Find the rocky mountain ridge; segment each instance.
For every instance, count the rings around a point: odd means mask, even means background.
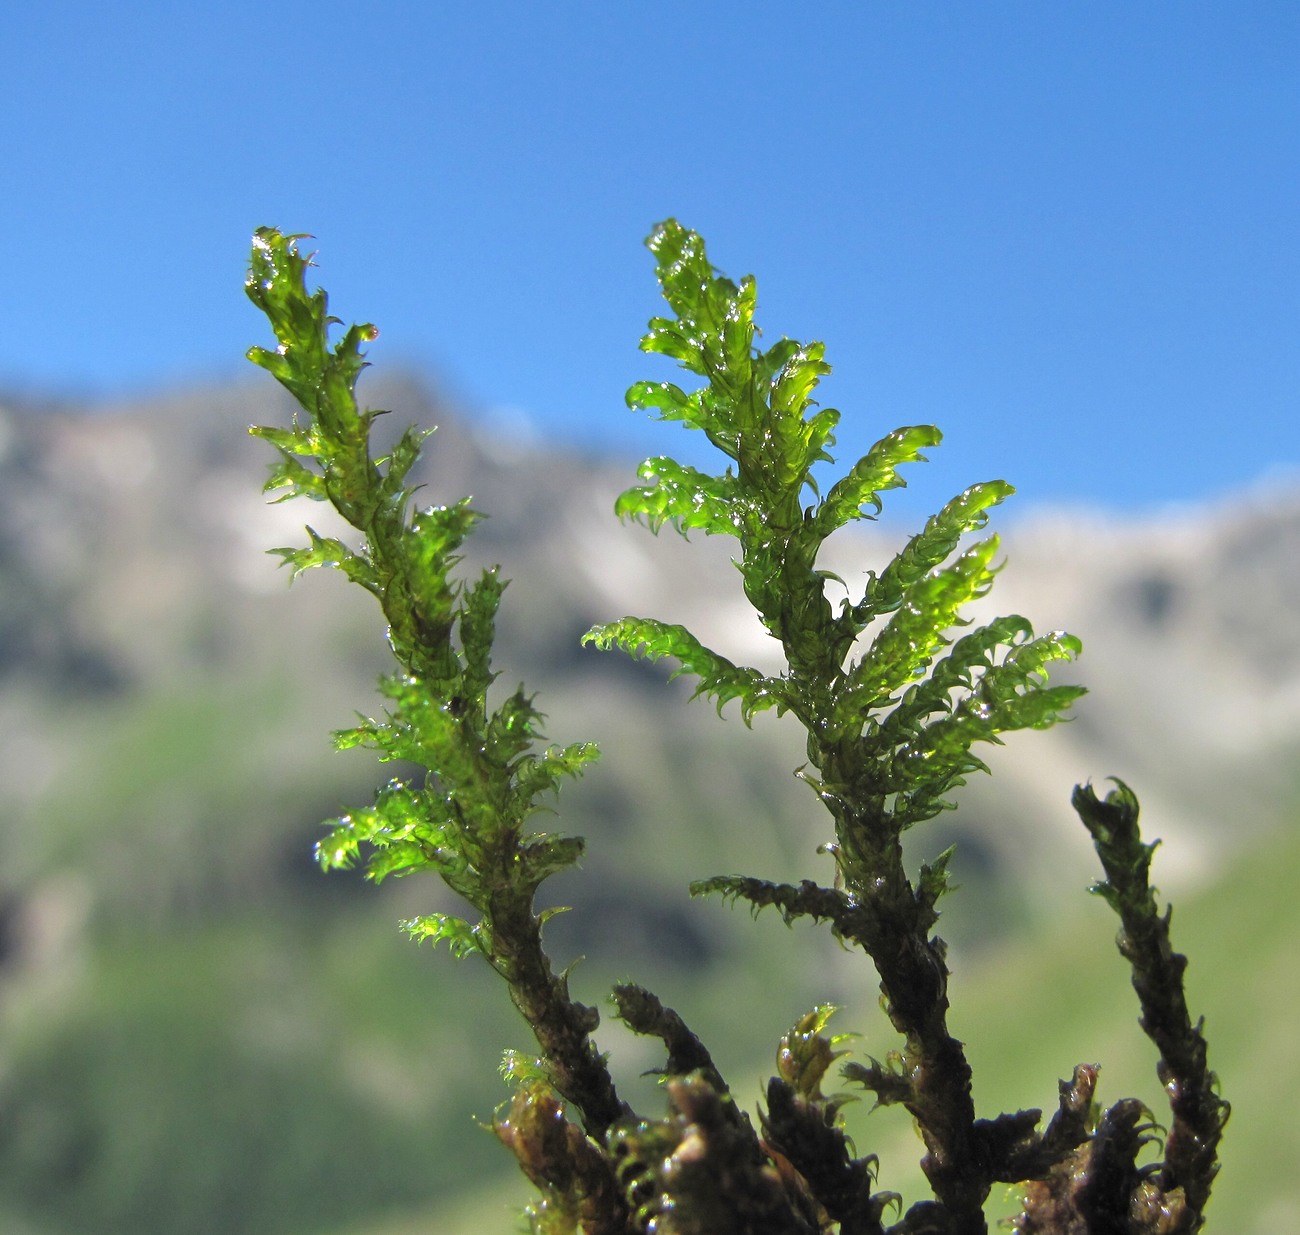
[[[1085,656],[1067,671],[1091,687],[1073,722],[1045,734],[1020,735],[990,757],[996,776],[975,778],[947,825],[998,862],[1050,884],[1062,847],[1087,854],[1067,803],[1072,784],[1119,774],[1140,792],[1152,832],[1166,838],[1166,880],[1203,876],[1242,839],[1276,825],[1291,810],[1300,737],[1300,647],[1291,634],[1300,604],[1300,490],[1278,490],[1200,508],[1129,520],[1094,512],[997,512],[1007,564],[985,608],[1025,613],[1039,630],[1061,625],[1084,638]],[[271,452],[243,433],[248,422],[287,422],[291,407],[277,387],[260,382],[95,412],[4,409],[0,421],[0,669],[13,701],[37,696],[52,716],[79,698],[146,691],[194,677],[285,673],[290,661],[322,692],[311,709],[346,724],[349,707],[365,706],[384,659],[372,612],[337,579],[305,578],[290,591],[264,549],[296,542],[312,512],[299,503],[269,504],[258,493]],[[415,380],[372,381],[364,390],[372,405],[394,408],[393,423],[440,424],[425,453],[424,496],[435,503],[468,494],[487,516],[470,543],[468,568],[498,560],[511,583],[502,612],[504,675],[539,689],[557,738],[605,737],[613,759],[644,760],[646,734],[668,733],[741,750],[736,720],[721,731],[704,706],[683,709],[681,691],[658,688],[663,673],[579,648],[578,638],[593,622],[635,612],[682,622],[728,655],[772,668],[775,647],[748,610],[721,538],[682,538],[619,525],[610,512],[615,494],[634,481],[634,463],[553,451],[527,435],[497,436],[444,406]],[[7,795],[21,800],[56,773],[58,736],[27,723],[0,763]],[[829,563],[852,589],[886,561],[911,529],[889,525],[887,521],[833,541]],[[801,762],[794,735],[761,717],[739,776]],[[806,797],[785,777],[777,804],[802,811]],[[336,681],[326,682],[311,647],[325,647]]]

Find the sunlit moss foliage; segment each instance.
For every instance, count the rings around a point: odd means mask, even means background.
[[[494,688],[493,641],[505,584],[492,569],[465,581],[455,571],[478,516],[464,498],[422,507],[407,480],[427,434],[410,428],[383,454],[370,446],[376,413],[358,404],[356,386],[373,326],[348,326],[334,343],[325,291],[308,289],[299,239],[265,228],[256,234],[246,290],[269,319],[279,346],[249,353],[295,397],[303,414],[290,426],[253,429],[280,452],[267,490],[329,503],[357,533],[353,544],[309,529],[307,545],[277,551],[293,571],[333,566],[379,601],[397,668],[381,683],[384,711],[335,736],[338,747],[366,746],[405,769],[365,805],[336,820],[317,852],[327,869],[363,863],[371,879],[429,870],[461,899],[464,915],[432,911],[405,923],[411,934],[487,960],[533,1033],[537,1052],[511,1053],[505,1070],[517,1093],[494,1127],[539,1193],[529,1221],[541,1233],[817,1232],[982,1235],[994,1184],[1021,1184],[1020,1232],[1168,1235],[1201,1227],[1226,1110],[1182,994],[1183,965],[1147,881],[1150,850],[1138,837],[1136,798],[1122,785],[1103,800],[1082,786],[1074,803],[1094,839],[1107,878],[1098,888],[1122,919],[1121,943],[1173,1111],[1161,1161],[1138,1164],[1156,1129],[1150,1112],[1135,1099],[1094,1110],[1095,1066],[1076,1067],[1047,1126],[1036,1109],[978,1117],[964,1044],[949,1031],[947,946],[933,931],[949,883],[947,850],[908,872],[902,834],[952,806],[951,794],[985,765],[975,749],[1009,731],[1051,726],[1083,691],[1048,682],[1051,664],[1076,656],[1080,643],[1062,631],[1040,636],[1017,614],[971,627],[963,611],[992,587],[998,538],[967,541],[1012,489],[1002,480],[974,485],[947,503],[857,595],[818,563],[825,540],[847,524],[873,516],[941,435],[930,425],[894,430],[827,487],[839,414],[812,399],[828,368],[821,343],[757,345],[755,280],[731,281],[713,269],[699,236],[669,219],[648,240],[670,315],[653,319],[642,349],[672,358],[703,385],[638,381],[628,402],[702,433],[726,460],[718,475],[656,457],[616,506],[620,516],[735,538],[741,588],[784,658],[779,673],[734,663],[678,625],[632,616],[595,627],[588,641],[676,663],[721,710],[734,700],[745,722],[769,708],[806,731],[805,779],[829,816],[830,882],[777,883],[754,875],[708,876],[692,887],[824,924],[874,967],[898,1048],[839,1065],[842,1081],[912,1115],[930,1196],[910,1204],[876,1185],[877,1159],[858,1153],[843,1124],[851,1091],[822,1089],[848,1038],[828,1033],[829,1008],[804,1015],[784,1037],[757,1121],[740,1108],[703,1040],[648,990],[628,982],[614,989],[615,1012],[635,1033],[662,1041],[665,1114],[640,1114],[620,1094],[596,1038],[598,1011],[574,1000],[543,946],[542,883],[579,862],[582,840],[534,829],[534,819],[597,755],[591,743],[545,747],[531,694]]]

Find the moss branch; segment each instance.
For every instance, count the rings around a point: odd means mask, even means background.
[[[1218,1165],[1217,1150],[1231,1107],[1219,1096],[1217,1076],[1209,1069],[1202,1021],[1192,1022],[1183,987],[1187,959],[1173,949],[1170,931],[1171,909],[1161,912],[1148,878],[1156,843],[1143,844],[1138,827],[1138,801],[1126,785],[1119,781],[1103,800],[1087,785],[1075,788],[1073,805],[1092,836],[1106,877],[1094,888],[1121,918],[1117,946],[1132,969],[1132,983],[1141,1007],[1141,1027],[1159,1051],[1158,1076],[1168,1098],[1172,1118],[1156,1183],[1165,1194],[1180,1191],[1195,1217],[1193,1229],[1200,1229]]]
[[[407,478],[425,435],[409,429],[383,459],[371,450],[371,429],[378,413],[360,409],[354,386],[366,363],[360,346],[378,333],[371,326],[352,326],[332,345],[326,293],[305,287],[310,260],[298,251],[295,238],[262,228],[255,238],[246,290],[275,330],[277,349],[252,348],[250,359],[272,373],[295,397],[307,419],[288,428],[254,428],[282,454],[266,488],[328,501],[362,538],[355,549],[309,530],[308,547],[275,551],[297,572],[316,566],[336,567],[376,596],[385,616],[398,672],[386,683],[390,714],[339,735],[340,746],[371,745],[386,759],[412,762],[426,770],[423,785],[391,785],[371,810],[343,818],[321,851],[325,866],[351,865],[364,843],[371,849],[369,874],[377,879],[400,870],[431,869],[483,916],[476,924],[432,914],[407,925],[418,938],[445,939],[460,955],[477,950],[507,982],[512,1000],[532,1028],[556,1092],[577,1109],[588,1133],[601,1138],[627,1112],[591,1036],[600,1021],[596,1011],[570,998],[566,977],[555,974],[542,943],[543,918],[533,912],[537,888],[547,876],[578,861],[581,841],[526,832],[525,820],[539,808],[538,799],[596,755],[594,746],[536,753],[538,714],[521,688],[494,709],[488,700],[495,612],[504,586],[491,570],[472,588],[453,578],[459,549],[477,519],[467,501],[412,512]]]

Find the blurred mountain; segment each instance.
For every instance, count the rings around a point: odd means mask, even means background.
[[[310,848],[322,820],[367,797],[389,773],[359,753],[333,754],[326,735],[375,703],[374,679],[387,668],[381,624],[369,598],[320,571],[290,587],[266,550],[333,527],[325,509],[267,502],[259,492],[272,452],[244,427],[289,422],[292,405],[271,381],[95,411],[0,400],[0,821],[7,858],[0,877],[0,1220],[17,1232],[307,1232],[451,1185],[413,1175],[434,1137],[451,1163],[461,1151],[460,1109],[485,1116],[502,1096],[491,1080],[469,1091],[410,1041],[455,1032],[468,1007],[479,1030],[455,1076],[475,1075],[503,1044],[523,1045],[509,1010],[483,1011],[499,993],[395,937],[394,919],[452,904],[440,888],[410,880],[377,891],[313,870]],[[524,680],[538,694],[553,741],[598,740],[603,761],[564,795],[557,827],[589,837],[585,871],[558,881],[554,894],[574,906],[548,933],[560,962],[582,953],[594,1003],[611,978],[648,975],[701,1002],[696,1027],[732,1033],[737,1003],[781,988],[770,1017],[735,1029],[734,1059],[747,1063],[812,1001],[853,997],[872,984],[857,959],[828,947],[807,964],[808,938],[686,897],[688,879],[733,870],[779,879],[829,876],[817,803],[791,773],[804,759],[794,729],[770,716],[721,722],[664,668],[579,647],[590,625],[631,612],[680,622],[730,657],[773,668],[775,647],[747,608],[724,541],[618,525],[610,510],[636,463],[554,450],[537,428],[458,415],[418,381],[367,379],[362,392],[394,422],[440,426],[426,447],[421,500],[439,504],[469,494],[486,517],[467,548],[466,571],[497,562],[510,582],[500,619],[502,687]],[[1005,570],[986,606],[1081,635],[1086,656],[1068,671],[1091,688],[1071,724],[1014,737],[960,796],[960,809],[917,832],[921,857],[959,840],[956,872],[966,889],[944,920],[958,952],[986,949],[1080,898],[1095,862],[1067,803],[1074,783],[1118,774],[1140,793],[1150,835],[1162,835],[1161,886],[1178,890],[1208,881],[1241,847],[1293,818],[1300,733],[1300,650],[1292,634],[1300,595],[1300,491],[1278,491],[1125,521],[1093,512],[1004,512]],[[887,521],[836,536],[827,564],[855,589],[917,528]],[[370,1127],[390,1166],[365,1187],[329,1166],[348,1127]],[[255,1155],[235,1097],[278,1104]],[[230,1123],[196,1181],[185,1136],[211,1136]],[[458,994],[432,1009],[405,992],[412,983]],[[631,1075],[657,1062],[639,1043],[623,1043]],[[212,1088],[189,1082],[215,1058]],[[121,1117],[137,1120],[135,1140],[116,1130]],[[442,1097],[411,1109],[412,1091]],[[359,1028],[357,999],[375,1015]]]

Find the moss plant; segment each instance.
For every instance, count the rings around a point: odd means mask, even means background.
[[[613,1010],[632,1030],[663,1042],[666,1112],[635,1112],[620,1097],[595,1039],[598,1011],[575,1001],[542,945],[546,914],[533,908],[542,881],[579,861],[581,840],[534,829],[560,784],[597,757],[593,744],[545,747],[531,695],[493,689],[494,620],[505,586],[494,570],[460,580],[457,554],[478,517],[466,500],[418,508],[407,480],[426,434],[409,428],[382,457],[369,442],[375,416],[355,396],[371,326],[350,326],[333,341],[325,291],[308,289],[299,238],[263,228],[255,235],[247,292],[268,317],[279,346],[248,353],[292,392],[303,412],[291,426],[253,428],[280,453],[267,486],[281,500],[301,495],[330,503],[358,535],[351,545],[309,529],[306,546],[276,550],[294,572],[331,565],[376,597],[386,619],[396,669],[382,683],[384,714],[335,735],[338,747],[366,746],[418,772],[386,783],[371,804],[333,822],[317,853],[327,870],[364,862],[371,879],[428,869],[461,897],[464,915],[429,914],[403,924],[415,938],[446,942],[457,957],[477,953],[499,974],[536,1040],[536,1055],[510,1054],[504,1069],[516,1092],[493,1126],[540,1194],[528,1214],[534,1232],[675,1235],[841,1232],[845,1235],[978,1235],[994,1184],[1023,1186],[1022,1233],[1170,1235],[1202,1228],[1226,1110],[1182,994],[1183,967],[1146,878],[1153,848],[1139,839],[1136,797],[1120,782],[1103,800],[1083,785],[1073,803],[1095,842],[1106,878],[1096,887],[1121,917],[1120,939],[1172,1113],[1157,1162],[1139,1166],[1139,1151],[1159,1138],[1155,1117],[1135,1099],[1095,1108],[1096,1065],[1078,1066],[1044,1128],[1040,1110],[978,1116],[964,1046],[949,1033],[946,946],[935,933],[949,852],[908,873],[901,835],[951,806],[950,795],[984,765],[975,749],[1011,730],[1050,727],[1083,691],[1048,682],[1049,666],[1079,653],[1079,641],[1060,631],[1038,637],[1019,615],[971,627],[961,612],[993,584],[997,537],[968,541],[1012,488],[1001,480],[974,485],[942,507],[860,594],[832,604],[818,554],[835,530],[880,511],[882,494],[904,483],[900,471],[941,441],[937,428],[916,425],[888,433],[822,495],[812,469],[831,464],[838,413],[811,398],[828,368],[821,343],[756,346],[754,279],[730,282],[711,267],[700,236],[668,220],[648,240],[670,315],[654,319],[641,347],[676,359],[698,386],[638,381],[628,403],[702,432],[726,459],[718,475],[654,457],[616,506],[620,517],[735,538],[742,589],[785,659],[776,675],[726,660],[680,626],[632,616],[592,629],[585,640],[651,658],[669,657],[720,710],[734,700],[744,721],[771,708],[807,731],[807,764],[798,771],[828,814],[829,883],[778,884],[747,874],[706,877],[691,888],[820,922],[873,968],[898,1041],[878,1060],[839,1062],[842,1089],[825,1090],[848,1036],[830,1033],[831,1007],[814,1008],[779,1040],[776,1070],[756,1118],[740,1109],[707,1049],[678,1013],[635,984],[614,989]],[[875,1157],[858,1155],[841,1117],[855,1087],[912,1115],[932,1195],[909,1203],[877,1186]]]

